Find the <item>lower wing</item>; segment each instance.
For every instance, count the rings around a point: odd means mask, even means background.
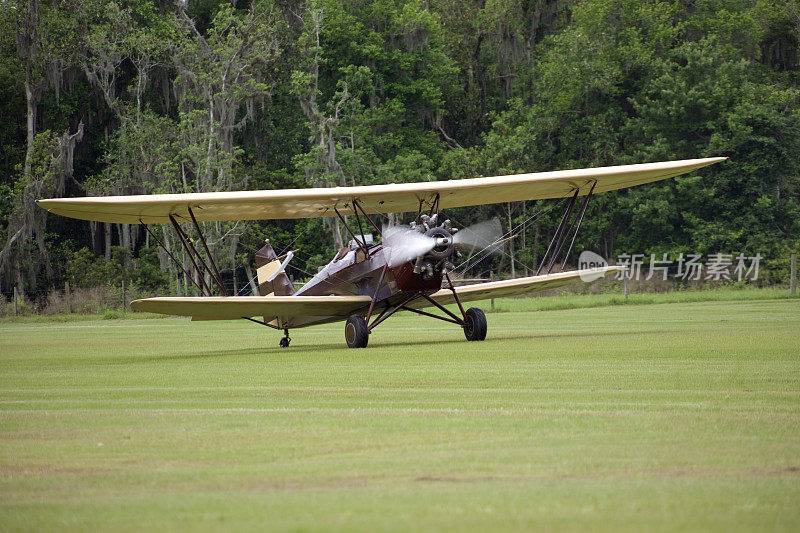
[[[190,317],[194,320],[226,320],[257,317],[263,317],[266,322],[274,321],[278,324],[302,325],[323,322],[330,318],[343,318],[366,309],[372,300],[369,296],[244,296],[240,297],[163,297],[138,300],[131,303],[131,308],[138,311]],[[581,281],[592,281],[623,269],[622,265],[605,267],[462,286],[456,289],[461,302],[519,295],[556,288]],[[441,289],[430,297],[442,305],[454,303],[455,299],[450,289]],[[432,306],[425,300],[418,300],[410,305],[418,308]]]
[[[551,289],[560,287],[581,281],[593,281],[623,269],[623,266],[609,266],[603,267],[521,278],[483,283],[463,286],[455,288],[459,298],[463,302],[519,295]],[[454,303],[455,299],[450,289],[442,289],[431,295],[432,299],[443,305]],[[418,300],[410,306],[417,307],[428,307],[432,305],[425,300]]]
[[[276,319],[282,323],[287,323],[297,317],[345,317],[370,305],[371,298],[367,296],[243,296],[241,297],[162,297],[137,300],[131,303],[131,308],[137,311],[183,316],[190,316],[194,320],[225,320],[256,317],[263,317],[268,323]]]

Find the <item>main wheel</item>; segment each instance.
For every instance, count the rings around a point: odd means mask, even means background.
[[[289,331],[288,329],[284,329],[284,337],[280,340],[279,345],[280,347],[285,348],[289,347],[291,339],[289,336]]]
[[[485,315],[481,309],[472,307],[466,311],[466,323],[464,326],[464,331],[467,341],[481,341],[485,340],[487,332],[487,323]]]
[[[366,322],[362,316],[355,314],[349,317],[346,323],[345,330],[345,337],[348,347],[353,348],[363,348],[367,346],[369,337],[369,331]]]

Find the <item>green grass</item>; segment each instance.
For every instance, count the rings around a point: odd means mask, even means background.
[[[64,322],[78,322],[102,320],[112,320],[125,319],[129,318],[138,320],[152,318],[167,318],[163,315],[148,313],[142,313],[130,311],[124,311],[117,309],[107,309],[100,313],[75,313],[53,314],[21,314],[16,316],[12,314],[4,316],[0,316],[0,324],[5,323],[41,323]]]
[[[591,308],[618,305],[635,305],[661,303],[681,303],[711,301],[733,301],[782,299],[799,298],[790,294],[788,289],[779,287],[761,288],[744,287],[738,288],[725,287],[679,290],[658,293],[654,292],[630,293],[627,299],[623,296],[621,286],[618,283],[605,287],[611,291],[598,294],[576,294],[568,289],[554,295],[538,295],[531,297],[498,298],[492,307],[485,305],[487,312],[549,311],[554,310]],[[58,314],[28,314],[0,316],[0,323],[35,323],[125,319],[166,318],[162,315],[150,313],[126,312],[117,309],[107,309],[103,313],[91,314],[80,313]]]
[[[308,531],[597,529],[602,530],[798,530],[800,519],[800,300],[744,300],[490,314],[488,340],[471,344],[451,325],[406,315],[395,317],[374,331],[368,350],[343,349],[343,327],[332,325],[294,331],[291,349],[278,349],[279,333],[244,322],[194,323],[184,320],[104,320],[68,323],[5,323],[0,333],[0,530],[167,530],[259,529]]]
[[[647,292],[641,293],[630,293],[626,299],[617,286],[615,291],[598,294],[577,294],[566,291],[556,295],[526,298],[505,298],[496,300],[493,312],[541,311],[594,308],[618,305],[636,305],[666,303],[717,302],[762,300],[798,298],[784,288],[724,288],[672,291],[660,293]]]

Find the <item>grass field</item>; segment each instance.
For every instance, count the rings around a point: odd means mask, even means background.
[[[308,531],[593,529],[796,530],[800,528],[800,299],[701,302],[490,314],[488,341],[468,344],[459,330],[443,323],[400,314],[375,331],[366,350],[345,349],[341,324],[294,331],[291,349],[278,349],[279,333],[244,322],[196,323],[173,319],[0,324],[0,530],[165,530],[259,529]]]
[[[609,291],[596,294],[580,294],[564,290],[553,290],[554,294],[542,293],[532,297],[499,298],[491,308],[486,301],[483,306],[487,312],[500,312],[541,311],[604,307],[619,305],[645,305],[657,303],[684,303],[718,301],[716,302],[786,299],[794,298],[786,288],[776,287],[759,288],[751,287],[743,287],[735,288],[727,286],[712,288],[632,293],[625,299],[619,287],[608,286]],[[13,315],[13,305],[0,299],[0,323],[39,323],[68,322],[94,320],[113,320],[125,318],[166,318],[165,316],[151,313],[126,312],[119,309],[107,309],[101,313],[93,314],[81,313],[55,314],[41,313],[31,306],[18,316]]]

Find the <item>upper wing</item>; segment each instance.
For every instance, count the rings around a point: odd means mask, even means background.
[[[519,295],[561,287],[580,281],[591,281],[626,268],[622,266],[608,266],[604,267],[521,278],[469,285],[456,288],[459,299],[463,302]],[[441,289],[430,297],[442,305],[454,303],[455,299],[450,289]],[[431,307],[430,303],[424,300],[417,300],[411,307]]]
[[[354,214],[353,201],[357,200],[366,213],[408,212],[433,206],[438,195],[440,208],[446,208],[571,196],[578,189],[581,196],[587,194],[596,181],[595,193],[619,189],[673,177],[727,159],[723,157],[641,164],[455,180],[366,186],[255,191],[100,197],[39,200],[39,205],[53,213],[74,218],[113,223],[168,223],[170,214],[179,219],[189,220],[189,207],[199,221],[286,219],[334,216],[334,207],[343,215]]]
[[[137,311],[183,316],[190,316],[196,320],[226,320],[247,317],[263,316],[268,321],[279,316],[285,323],[289,318],[309,316],[339,316],[346,317],[370,304],[371,298],[367,296],[244,296],[240,297],[161,297],[138,300],[131,302],[131,308]]]

